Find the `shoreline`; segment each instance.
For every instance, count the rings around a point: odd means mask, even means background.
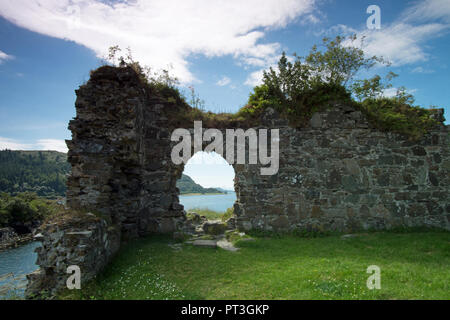
[[[180,194],[180,196],[201,196],[218,195],[226,195],[229,193],[204,193],[206,194],[198,193],[188,193],[184,194]]]
[[[5,250],[17,248],[18,247],[28,243],[34,241],[34,237],[32,233],[21,236],[19,236],[6,240],[7,241],[0,242],[0,252]]]

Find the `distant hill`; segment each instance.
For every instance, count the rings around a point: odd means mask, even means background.
[[[0,152],[0,192],[5,192],[14,195],[23,192],[33,192],[42,197],[51,198],[64,197],[66,192],[66,184],[67,176],[70,172],[70,165],[67,161],[67,154],[54,151],[18,151],[4,150]],[[181,178],[176,182],[181,194],[196,193],[204,194],[213,193],[226,193],[225,190],[218,188],[205,188],[195,182],[188,176],[183,174]]]
[[[196,183],[188,176],[183,174],[181,178],[177,181],[177,186],[180,190],[180,194],[197,193],[203,194],[212,193],[226,193],[216,188],[205,188],[200,185]]]
[[[234,190],[229,190],[218,187],[216,189],[224,193],[234,192]]]
[[[67,154],[54,151],[18,151],[4,150],[0,152],[0,192],[6,192],[14,195],[21,192],[35,192],[40,196],[50,198],[65,196],[66,190],[66,182],[67,176],[70,172],[70,165],[67,161]]]

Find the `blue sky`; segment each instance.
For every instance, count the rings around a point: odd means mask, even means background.
[[[67,122],[74,116],[75,89],[88,79],[90,69],[98,67],[109,46],[117,44],[124,48],[130,46],[136,59],[157,70],[171,65],[173,74],[180,78],[183,86],[193,85],[209,110],[234,112],[244,105],[252,88],[260,79],[263,70],[276,63],[282,51],[304,55],[314,43],[319,43],[323,36],[353,33],[366,36],[365,49],[368,54],[382,55],[393,62],[392,70],[400,75],[393,86],[405,86],[415,95],[417,104],[425,107],[436,105],[446,109],[446,117],[450,118],[449,68],[450,36],[450,0],[391,1],[339,0],[267,0],[231,1],[183,0],[146,1],[52,0],[42,1],[20,0],[1,0],[0,5],[0,149],[46,149],[65,150],[64,139],[70,139]],[[366,24],[369,15],[365,12],[369,5],[378,5],[381,10],[381,30],[368,30]],[[229,179],[221,178],[211,181],[206,178],[199,178],[205,186],[233,186]],[[199,177],[206,171],[199,166],[191,174]],[[384,75],[388,70],[380,68],[374,71]],[[211,171],[218,171],[219,165],[210,165]]]

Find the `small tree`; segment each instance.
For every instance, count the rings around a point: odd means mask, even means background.
[[[363,50],[355,45],[357,38],[356,35],[347,38],[338,36],[333,40],[324,37],[323,44],[325,50],[321,51],[315,44],[306,57],[300,57],[294,54],[294,61],[289,61],[284,51],[278,63],[278,71],[271,67],[263,75],[263,86],[256,87],[248,103],[259,102],[267,102],[284,105],[287,107],[297,105],[304,95],[320,88],[321,92],[328,87],[335,92],[343,92],[339,87],[344,87],[349,90],[357,90],[356,95],[361,98],[368,96],[376,96],[391,85],[381,83],[381,77],[377,76],[371,79],[358,81],[353,85],[353,80],[357,73],[364,69],[368,70],[378,63],[388,64],[383,58],[375,56],[366,58]],[[397,75],[390,73],[386,78],[388,82]]]
[[[287,58],[284,51],[278,63],[278,71],[276,71],[271,67],[268,71],[263,73],[263,83],[268,89],[270,94],[275,96],[280,99],[282,103],[295,100],[297,96],[306,90],[311,88],[311,84],[309,80],[311,76],[311,67],[302,63],[301,58],[294,55],[296,59],[292,64]],[[259,89],[254,92],[261,91],[263,91]]]
[[[198,94],[196,92],[194,87],[193,86],[189,86],[188,88],[190,92],[190,100],[189,102],[190,106],[198,109],[204,111],[205,109],[205,101],[201,99],[200,98]]]
[[[350,84],[357,73],[364,69],[369,70],[378,63],[389,65],[390,64],[381,57],[373,56],[367,59],[362,48],[355,45],[357,38],[356,34],[347,38],[338,36],[333,40],[326,38],[323,39],[323,45],[326,51],[320,51],[316,45],[314,45],[305,60],[307,64],[311,66],[315,73],[316,82],[317,81],[338,85],[346,86]],[[362,37],[361,44],[365,41]]]
[[[350,86],[351,91],[352,91],[360,102],[366,99],[375,99],[383,96],[386,89],[392,88],[391,80],[398,76],[398,75],[390,71],[386,77],[383,83],[381,76],[377,75],[369,79],[357,80]]]
[[[139,62],[134,60],[131,48],[127,46],[125,56],[122,55],[118,56],[118,54],[123,50],[117,45],[110,47],[108,51],[108,56],[104,60],[108,61],[115,66],[118,61],[118,67],[130,67],[134,69],[140,76],[141,74],[142,79],[157,87],[168,87],[172,89],[176,89],[179,83],[178,78],[171,76],[169,70],[172,68],[169,64],[168,69],[164,69],[159,72],[154,71],[148,66],[142,66]]]

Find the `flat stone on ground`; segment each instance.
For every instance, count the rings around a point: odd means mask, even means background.
[[[234,247],[232,243],[224,239],[221,240],[217,242],[217,246],[223,249],[231,252],[235,252],[239,251],[239,248]]]
[[[203,247],[212,248],[216,248],[217,246],[217,242],[214,240],[195,240],[193,243],[194,246]]]

